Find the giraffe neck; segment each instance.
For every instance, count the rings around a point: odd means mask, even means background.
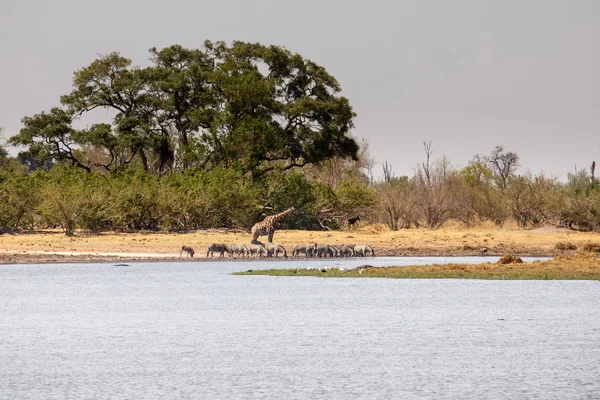
[[[294,209],[292,208],[290,208],[278,214],[276,214],[272,216],[271,217],[272,222],[275,222],[292,212]]]

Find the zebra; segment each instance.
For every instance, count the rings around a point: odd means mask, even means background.
[[[182,245],[180,248],[180,258],[182,257],[182,253],[185,252],[192,258],[193,258],[195,252],[192,248],[188,246]]]
[[[317,245],[316,243],[313,243],[309,244],[294,244],[293,247],[292,257],[296,258],[300,254],[304,254],[306,258],[308,258],[316,256]]]
[[[355,245],[354,247],[355,255],[360,256],[368,256],[370,252],[371,256],[375,256],[375,254],[374,250],[371,246],[367,245]]]
[[[231,255],[229,256],[235,258],[234,255],[237,254],[242,257],[247,257],[248,255],[248,249],[246,245],[240,244],[229,244],[228,246],[227,244],[228,253]]]
[[[334,257],[342,257],[342,252],[341,245],[331,245],[329,246],[332,251]]]
[[[328,254],[329,256],[330,257],[334,257],[335,253],[335,251],[330,245],[324,244],[318,244],[316,250],[316,255],[319,257],[327,257]]]
[[[231,254],[227,248],[228,247],[224,244],[220,243],[214,243],[210,245],[209,245],[207,249],[207,252],[206,257],[208,257],[210,253],[211,258],[213,257],[213,253],[216,252],[220,253],[219,254],[220,258],[224,257],[224,253],[227,252],[231,257]]]
[[[355,255],[354,246],[352,245],[343,244],[338,246],[339,247],[341,256],[353,256]]]
[[[281,245],[279,244],[267,243],[265,246],[267,250],[267,256],[274,256],[278,257],[280,252],[282,252],[284,257],[288,258],[287,252],[285,248]]]
[[[259,257],[267,256],[268,254],[267,248],[262,244],[251,244],[246,248],[248,248],[248,252],[249,256]]]

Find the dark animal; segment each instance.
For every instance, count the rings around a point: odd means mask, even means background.
[[[219,253],[219,257],[222,258],[224,257],[224,253],[227,252],[231,257],[231,254],[229,250],[225,244],[219,243],[214,243],[210,245],[209,245],[207,249],[207,252],[206,257],[211,256],[211,258],[213,257],[213,253],[215,252]]]
[[[358,216],[351,218],[347,220],[348,223],[350,227],[354,226],[360,219],[360,217]]]
[[[183,245],[180,248],[180,259],[181,257],[183,252],[186,252],[192,259],[193,257],[195,252],[194,252],[193,248]]]

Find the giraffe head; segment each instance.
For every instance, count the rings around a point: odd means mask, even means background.
[[[295,207],[291,207],[287,209],[276,215],[277,219],[281,218],[295,211]]]

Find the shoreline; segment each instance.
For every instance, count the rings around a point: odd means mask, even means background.
[[[184,256],[180,258],[178,254],[154,253],[102,252],[87,251],[83,252],[71,251],[38,251],[34,250],[14,251],[0,250],[0,265],[17,264],[39,264],[90,263],[133,262],[207,262],[228,261],[232,262],[249,261],[273,262],[280,261],[295,260],[291,256],[287,259],[283,257],[244,258],[242,257],[234,258],[227,256],[221,258],[217,256],[208,258],[200,254],[193,258]],[[382,251],[374,257],[465,257],[473,256],[482,257],[500,257],[506,254],[495,254],[491,253],[483,254],[471,251],[456,251],[448,252],[443,249],[436,251]],[[566,253],[544,251],[542,248],[533,251],[520,253],[509,253],[519,257],[554,257]],[[335,260],[356,260],[364,257],[342,257]],[[304,257],[298,257],[297,260],[304,260]],[[326,260],[331,258],[320,258]]]
[[[290,257],[293,245],[297,243],[352,244],[367,244],[375,248],[375,256],[440,257],[469,256],[503,256],[508,254],[521,257],[554,257],[564,254],[571,254],[590,245],[600,246],[600,234],[575,232],[551,227],[528,230],[507,227],[501,228],[486,226],[468,228],[452,227],[435,230],[417,229],[390,231],[379,224],[351,230],[335,231],[307,231],[277,230],[274,242],[281,244],[286,248]],[[248,232],[227,230],[211,230],[180,233],[122,233],[112,232],[96,234],[77,232],[75,236],[66,236],[59,230],[33,232],[29,231],[0,234],[0,264],[93,263],[147,261],[186,261],[190,262],[217,261],[218,257],[206,258],[206,248],[210,243],[249,244],[251,237]],[[181,245],[191,246],[196,251],[195,258],[179,257]],[[269,262],[283,259],[283,257],[260,259]],[[234,260],[226,256],[225,260]]]

